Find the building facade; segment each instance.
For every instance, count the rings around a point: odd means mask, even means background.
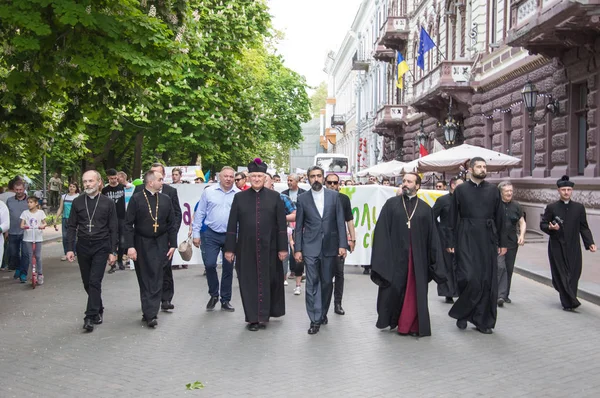
[[[377,103],[371,129],[383,139],[381,161],[395,159],[409,161],[418,156],[417,136],[426,136],[425,145],[430,151],[435,139],[444,143],[443,123],[453,118],[460,127],[453,145],[467,143],[488,148],[521,158],[521,165],[506,172],[491,176],[493,181],[510,178],[515,187],[516,197],[524,206],[529,228],[536,229],[545,204],[557,199],[555,181],[566,173],[576,184],[575,200],[583,202],[588,209],[592,230],[600,235],[600,84],[600,1],[552,0],[384,0],[368,0],[372,10],[369,19],[380,26],[372,44],[373,58],[368,68],[378,70],[376,88],[370,87]],[[425,29],[437,46],[424,54],[423,68],[416,65],[421,27]],[[538,89],[536,107],[530,112],[523,103],[522,90],[529,81]],[[396,88],[397,65],[395,60],[400,51],[411,70],[404,75],[403,90]]]

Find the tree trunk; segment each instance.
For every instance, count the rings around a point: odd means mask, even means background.
[[[137,132],[134,153],[134,163],[132,171],[132,177],[131,175],[132,181],[140,177],[142,172],[142,153],[144,136],[144,132]]]
[[[113,130],[106,144],[105,144],[103,152],[97,156],[93,158],[92,163],[92,167],[97,168],[100,164],[104,163],[109,154],[120,135],[120,131],[116,130]]]
[[[198,153],[196,152],[192,152],[194,153],[190,153],[190,159],[188,164],[191,165],[196,165],[197,160],[198,156]]]

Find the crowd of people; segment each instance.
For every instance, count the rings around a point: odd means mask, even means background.
[[[279,193],[273,187],[282,177],[269,174],[265,162],[255,159],[248,164],[248,172],[237,172],[229,166],[221,169],[217,181],[205,187],[196,206],[189,233],[194,246],[201,250],[208,288],[207,311],[213,311],[219,302],[222,311],[234,312],[232,281],[236,274],[248,331],[264,329],[271,318],[285,315],[285,289],[289,279],[295,280],[294,295],[301,295],[303,278],[309,335],[316,335],[327,322],[332,299],[336,315],[346,314],[342,306],[345,257],[355,249],[356,234],[350,198],[340,191],[345,181],[315,165],[307,170],[308,191],[301,188],[302,176],[293,173],[286,177],[289,189]],[[422,183],[420,174],[405,173],[397,196],[390,198],[382,208],[375,227],[369,272],[371,280],[378,286],[376,327],[396,329],[401,335],[426,336],[431,334],[428,306],[428,285],[434,279],[438,294],[451,306],[449,313],[461,330],[471,323],[482,333],[491,334],[496,324],[497,308],[511,303],[510,288],[518,248],[525,243],[526,220],[521,206],[513,198],[513,187],[507,180],[497,186],[486,181],[487,165],[483,158],[470,159],[467,179],[464,174],[435,184],[436,189],[449,191],[430,206],[417,196]],[[177,237],[183,217],[175,184],[181,183],[181,171],[173,169],[171,185],[164,183],[165,167],[157,162],[143,175],[143,183],[134,187],[123,172],[107,169],[107,185],[99,172],[89,169],[82,176],[83,194],[75,181],[69,184],[68,192],[52,200],[58,201],[57,219],[62,221],[64,260],[77,261],[87,298],[83,329],[89,332],[103,322],[104,310],[101,296],[103,275],[124,268],[123,257],[134,261],[144,322],[153,329],[158,323],[158,312],[175,310],[172,257],[178,246]],[[549,258],[553,282],[565,312],[578,308],[577,290],[582,264],[581,235],[585,249],[595,253],[596,249],[583,205],[571,200],[574,184],[566,175],[556,182],[560,200],[547,206],[539,228],[549,235]],[[33,255],[36,259],[40,285],[44,282],[41,250],[42,232],[47,225],[45,212],[39,208],[39,197],[27,195],[23,179],[14,178],[0,198],[0,236],[9,240],[1,268],[15,270],[14,278],[25,283]],[[368,183],[390,185],[390,180],[371,177]],[[222,263],[220,280],[218,273],[219,257]]]

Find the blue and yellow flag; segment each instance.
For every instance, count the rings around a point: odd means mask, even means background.
[[[410,70],[407,63],[400,52],[398,52],[397,61],[397,81],[396,85],[399,89],[403,90],[403,75]]]

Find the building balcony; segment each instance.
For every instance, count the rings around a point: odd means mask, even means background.
[[[360,56],[356,52],[352,60],[352,70],[363,71],[367,71],[369,70],[369,66],[370,64],[368,60],[366,60],[364,56]]]
[[[600,34],[600,2],[585,0],[571,0],[567,1],[555,0],[512,0],[511,5],[511,24],[512,28],[508,31],[507,44],[513,47],[523,47],[533,54],[540,54],[548,58],[561,57],[569,48],[580,48],[591,44],[593,49],[594,41]]]
[[[379,43],[390,49],[397,50],[403,52],[405,51],[409,36],[409,22],[407,17],[403,16],[388,16],[387,20],[381,28],[379,35],[380,38]]]
[[[405,123],[408,112],[408,106],[404,105],[396,105],[386,104],[379,108],[375,118],[373,131],[379,135],[382,136],[392,137],[400,133]]]
[[[345,115],[333,115],[331,118],[331,126],[340,126],[344,127],[346,123],[345,119]]]
[[[410,104],[416,111],[425,113],[440,120],[444,118],[450,95],[455,100],[454,105],[458,113],[467,114],[473,91],[470,84],[472,68],[472,63],[467,61],[442,61],[439,65],[414,83],[412,93],[405,98],[406,102]]]
[[[375,59],[379,61],[386,62],[393,62],[396,58],[396,53],[395,51],[384,46],[380,44],[378,44],[372,56]]]

